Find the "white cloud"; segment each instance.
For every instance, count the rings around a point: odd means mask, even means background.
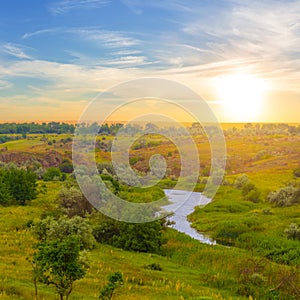
[[[31,59],[32,57],[25,53],[23,49],[18,45],[15,45],[11,43],[7,43],[7,44],[2,45],[1,50],[1,52],[5,53],[20,59]]]
[[[85,39],[89,41],[93,41],[99,45],[109,48],[121,48],[134,46],[140,43],[137,39],[130,37],[125,33],[118,31],[113,31],[94,29],[86,28],[79,28],[77,29],[73,29],[69,30],[70,32],[80,36]]]
[[[35,31],[36,32],[25,33],[22,37],[22,39],[26,39],[30,38],[34,36],[37,36],[50,33],[54,33],[59,31],[62,29],[58,28],[48,28],[50,29],[46,29]]]
[[[148,62],[145,56],[121,56],[121,57],[111,60],[107,60],[100,62],[103,65],[121,67],[133,67],[147,65],[152,64],[152,62]]]
[[[77,9],[77,10],[82,9],[89,9],[100,8],[110,4],[111,0],[62,0],[58,2],[53,2],[49,7],[49,9],[51,13],[56,15],[68,13],[69,11]]]
[[[125,50],[124,48],[131,47],[139,44],[141,42],[136,38],[129,36],[132,35],[125,32],[119,31],[113,31],[100,29],[96,27],[71,27],[69,28],[49,28],[33,32],[25,33],[22,37],[23,39],[27,39],[34,36],[43,35],[54,33],[61,34],[66,34],[75,35],[78,40],[78,36],[83,40],[91,42],[99,46],[110,48],[123,48],[119,51],[137,51],[135,50],[128,50],[130,49]]]

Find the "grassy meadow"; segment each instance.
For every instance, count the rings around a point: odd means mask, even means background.
[[[212,202],[205,207],[198,207],[189,218],[194,228],[209,235],[219,243],[214,246],[204,244],[170,228],[163,228],[163,244],[158,254],[127,251],[107,245],[98,243],[95,248],[87,253],[89,264],[85,277],[75,282],[72,294],[69,299],[98,299],[101,288],[106,284],[108,275],[116,271],[121,271],[124,277],[124,285],[118,288],[114,294],[112,299],[207,299],[292,299],[300,299],[299,283],[300,241],[288,239],[284,231],[292,223],[300,225],[300,204],[281,207],[275,206],[266,199],[269,193],[289,185],[299,186],[300,178],[294,176],[294,170],[300,166],[300,136],[282,133],[266,134],[233,134],[225,132],[227,155],[226,177]],[[30,259],[34,251],[33,246],[36,242],[29,225],[47,215],[55,214],[58,208],[57,196],[64,182],[58,180],[48,181],[38,180],[38,197],[23,206],[0,207],[1,226],[0,231],[0,299],[35,299],[32,269]],[[0,159],[6,162],[13,161],[19,164],[27,160],[30,165],[38,164],[44,168],[55,167],[65,159],[71,159],[72,141],[72,134],[28,134],[24,137],[6,142],[0,145]],[[151,156],[158,153],[164,156],[168,166],[166,178],[158,185],[164,189],[173,185],[180,173],[180,159],[178,149],[168,139],[157,135],[137,141],[129,151],[130,165],[139,173],[150,171],[148,163]],[[200,176],[197,187],[201,191],[209,174],[211,154],[206,136],[194,136],[200,155]],[[241,190],[235,187],[234,181],[244,173],[260,192],[260,201],[246,201]],[[110,146],[113,136],[103,135],[97,138],[96,160],[99,164],[110,162]],[[59,299],[54,288],[38,283],[38,299]],[[235,126],[241,131],[244,125],[226,124],[223,129],[227,130]],[[150,264],[158,264],[162,270],[153,270],[145,267]],[[296,285],[292,293],[292,285]]]

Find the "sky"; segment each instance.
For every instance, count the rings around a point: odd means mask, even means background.
[[[300,100],[300,1],[282,0],[255,0],[251,1],[235,0],[221,1],[211,0],[27,0],[8,0],[0,2],[0,122],[13,121],[76,121],[92,99],[109,88],[130,80],[152,77],[173,80],[190,88],[204,99],[221,122],[299,122]],[[108,98],[104,104],[113,108],[117,103]],[[126,119],[125,114],[119,118]]]

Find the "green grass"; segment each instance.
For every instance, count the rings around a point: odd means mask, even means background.
[[[202,245],[196,241],[170,229],[163,234],[168,242],[162,249],[162,255],[128,252],[105,245],[100,245],[88,254],[90,265],[86,277],[75,284],[74,291],[69,299],[97,299],[100,291],[106,282],[106,277],[112,272],[119,270],[124,274],[125,285],[118,290],[113,299],[201,299],[201,297],[209,297],[206,299],[231,299],[244,299],[235,295],[236,287],[231,284],[235,279],[235,269],[232,265],[228,271],[230,260],[224,266],[223,249],[216,250],[208,246]],[[23,207],[14,207],[0,208],[1,225],[0,232],[0,298],[7,299],[34,299],[34,288],[31,278],[31,266],[25,257],[30,257],[33,252],[32,245],[36,242],[26,224],[29,220],[36,220],[44,213],[48,213],[56,207],[56,195],[61,182],[48,182],[47,187],[47,194],[42,194],[28,205]],[[39,299],[58,299],[53,288],[39,284]],[[162,271],[155,271],[144,268],[149,263],[156,263],[162,267]],[[216,260],[212,266],[211,259]],[[182,246],[174,248],[177,244]],[[228,254],[231,258],[233,254]]]
[[[232,233],[231,243],[237,247],[212,246],[204,245],[170,228],[163,233],[165,242],[159,255],[128,252],[105,245],[99,245],[88,254],[90,265],[85,278],[75,283],[74,291],[69,299],[98,299],[101,288],[105,285],[107,276],[112,272],[121,271],[124,275],[125,285],[117,290],[113,299],[250,299],[237,294],[241,287],[239,273],[240,269],[247,266],[251,260],[260,259],[267,254],[272,261],[266,260],[266,270],[263,276],[268,276],[268,286],[263,287],[266,292],[280,282],[280,274],[291,268],[280,264],[277,258],[284,257],[290,258],[293,253],[276,253],[282,249],[298,249],[300,243],[287,240],[283,231],[292,222],[300,224],[300,206],[277,208],[266,202],[254,203],[243,200],[241,192],[230,186],[222,186],[212,203],[201,209],[197,209],[190,217],[195,228],[216,238],[220,238]],[[62,182],[46,182],[46,193],[40,193],[38,198],[23,207],[0,207],[1,225],[0,230],[0,299],[34,299],[34,289],[31,277],[31,265],[25,258],[31,256],[33,252],[32,246],[35,242],[29,229],[26,225],[30,220],[38,220],[40,216],[55,213],[57,206],[56,197]],[[295,180],[292,173],[299,161],[300,141],[298,137],[242,137],[236,136],[227,138],[228,156],[228,181],[232,183],[238,174],[246,172],[250,179],[262,192],[264,198],[269,191],[278,189]],[[59,140],[69,135],[46,136],[50,139],[57,139],[53,146],[39,140],[43,135],[34,135],[29,139],[22,139],[1,144],[1,148],[7,146],[10,152],[30,152],[36,155],[55,149],[63,154],[71,150],[71,144],[61,144]],[[131,152],[132,157],[139,157],[134,166],[146,171],[150,156],[160,151],[167,156],[167,160],[170,164],[170,175],[178,173],[178,154],[170,143],[165,142],[161,145],[154,145],[146,150],[142,149]],[[53,288],[39,284],[39,299],[58,299]],[[210,155],[210,148],[199,140],[199,146],[201,163],[207,166]],[[96,152],[97,161],[110,161],[110,152]],[[148,270],[144,266],[152,263],[159,264],[163,271]],[[264,148],[270,155],[258,160],[253,159]],[[171,187],[177,182],[167,179],[161,182],[162,187]],[[255,298],[260,299],[277,299],[264,295]],[[197,189],[202,191],[203,185],[197,184]],[[294,299],[283,296],[279,299]],[[42,181],[39,189],[44,190]]]

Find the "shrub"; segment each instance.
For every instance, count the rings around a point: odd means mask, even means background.
[[[140,223],[136,224],[121,222],[110,218],[105,217],[99,224],[94,227],[93,234],[95,238],[98,242],[103,243],[109,244],[115,247],[121,248],[125,250],[129,250],[141,252],[148,252],[155,253],[159,252],[162,241],[162,226],[161,222],[157,221],[150,222],[145,225]]]
[[[249,179],[247,175],[245,174],[241,174],[243,175],[238,176],[235,181],[234,184],[235,187],[239,189],[240,189],[246,184],[249,182]]]
[[[45,173],[44,172],[43,180],[46,181],[52,181],[57,180],[55,181],[61,180],[62,176],[62,174],[60,170],[61,169],[59,169],[55,167],[50,167],[50,169],[49,167]]]
[[[114,291],[118,286],[123,285],[124,281],[123,276],[121,272],[116,272],[108,276],[108,282],[106,286],[105,285],[101,291],[99,298],[101,300],[108,300],[112,299]]]
[[[59,166],[60,171],[66,173],[72,173],[73,171],[73,166],[72,162],[71,162],[67,159],[65,159]]]
[[[261,192],[255,187],[247,193],[244,198],[249,201],[256,203],[260,202],[260,200]]]
[[[277,190],[276,192],[271,192],[267,197],[267,199],[270,203],[280,207],[285,206],[291,205],[294,194],[296,191],[297,190],[293,187],[289,186]]]
[[[60,205],[63,211],[70,217],[78,216],[82,217],[86,217],[85,216],[93,211],[93,207],[91,203],[87,200],[77,186],[73,186],[69,187],[67,186],[63,186],[60,191],[58,195],[58,199],[60,203]]]
[[[285,229],[285,231],[284,231],[289,239],[298,240],[300,240],[300,228],[297,224],[293,223],[291,223],[289,227],[290,228]]]
[[[158,264],[156,263],[151,263],[153,264],[149,264],[144,267],[147,269],[158,271],[162,271],[162,267]]]

